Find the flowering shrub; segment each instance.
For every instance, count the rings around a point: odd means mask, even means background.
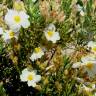
[[[96,0],[0,0],[0,96],[56,96],[54,95],[61,96],[96,96],[96,25]]]

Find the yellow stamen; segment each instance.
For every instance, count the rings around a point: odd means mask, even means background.
[[[16,23],[19,23],[21,20],[20,16],[15,16],[14,19]]]
[[[10,31],[12,32],[9,32],[9,35],[12,39],[14,36],[14,32]]]
[[[47,33],[49,37],[52,37],[54,33],[55,32],[49,31]]]
[[[92,50],[96,52],[96,47],[93,47]]]
[[[86,67],[91,70],[93,67],[93,63],[89,62],[86,64]]]
[[[29,74],[27,78],[27,79],[31,81],[32,79],[33,81],[33,77],[32,74]]]
[[[41,52],[41,48],[37,47],[39,48],[35,48],[35,53],[37,53]]]

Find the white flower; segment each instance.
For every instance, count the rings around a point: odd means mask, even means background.
[[[41,76],[39,75],[37,75],[35,70],[31,71],[29,71],[26,67],[22,72],[22,74],[20,76],[21,81],[23,82],[27,82],[28,86],[30,86],[35,87],[37,82],[39,82],[41,80]]]
[[[90,41],[87,46],[87,47],[91,49],[92,52],[96,54],[96,42]]]
[[[0,26],[0,35],[2,35],[3,34],[3,30]]]
[[[43,50],[39,47],[35,48],[35,49],[33,53],[30,58],[32,61],[37,60],[35,59],[41,58],[44,54]]]
[[[96,56],[92,54],[90,54],[81,58],[81,62],[74,63],[72,66],[72,68],[82,68],[84,72],[87,72],[89,77],[94,77],[96,74]]]
[[[87,57],[89,56],[81,58],[82,64],[84,67],[85,72],[87,72],[89,76],[90,77],[94,77],[96,74],[96,59],[91,57]]]
[[[86,63],[84,62],[94,61],[95,63],[96,59],[96,56],[94,54],[90,54],[85,56],[84,55],[81,59],[81,62],[77,62],[72,65],[72,68],[79,68],[83,66],[85,66]]]
[[[8,10],[7,14],[5,16],[5,20],[6,24],[10,27],[10,29],[17,32],[17,30],[18,32],[21,27],[26,28],[28,28],[30,25],[30,23],[28,19],[30,17],[23,11],[9,10]]]
[[[54,24],[50,24],[44,31],[44,33],[48,41],[53,41],[51,42],[56,43],[57,40],[60,40],[59,32],[55,32],[56,29]]]
[[[82,62],[89,61],[96,61],[96,56],[93,54],[89,54],[87,55],[82,57],[81,60]]]
[[[10,39],[15,37],[17,40],[18,36],[17,38],[18,34],[17,33],[12,31],[13,30],[6,30],[3,34],[3,36],[2,36],[5,42],[9,41]]]

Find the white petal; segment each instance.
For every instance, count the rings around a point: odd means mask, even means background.
[[[60,40],[60,37],[59,32],[55,32],[56,40]]]
[[[23,82],[27,81],[27,76],[26,76],[23,74],[21,74],[20,77],[21,81]]]
[[[27,77],[30,72],[29,72],[27,68],[25,68],[22,72],[22,74],[20,76],[21,81],[27,81]]]
[[[28,86],[36,87],[36,83],[33,81],[29,81],[27,82]]]
[[[55,32],[54,36],[51,38],[51,41],[54,43],[56,43],[57,40],[60,40],[60,37],[58,32]]]
[[[0,26],[0,35],[2,35],[3,34],[3,30]]]
[[[92,54],[88,55],[87,55],[81,58],[82,63],[83,62],[92,61],[96,60],[96,59],[95,55],[90,55]]]
[[[32,61],[35,61],[36,59],[41,58],[44,54],[43,50],[42,52],[36,53],[33,52],[33,53],[30,58]]]
[[[48,30],[55,31],[56,29],[54,24],[49,24],[48,29]]]
[[[37,54],[36,55],[37,58],[41,58],[44,54],[44,52],[40,52]]]
[[[24,20],[23,22],[22,20],[22,24],[21,22],[22,27],[27,28],[30,26],[30,22],[28,20]]]
[[[89,47],[95,46],[94,45],[95,43],[93,41],[89,41],[87,45]]]
[[[56,39],[55,39],[51,41],[54,43],[56,43]]]
[[[22,73],[24,73],[24,74],[28,72],[28,69],[26,68],[24,69],[23,69]]]
[[[35,82],[39,82],[41,80],[41,76],[40,75],[36,75],[34,78],[34,79]]]
[[[15,31],[13,32],[18,32],[20,30],[21,26],[19,24],[15,24],[10,26],[9,26],[11,30]]]
[[[19,16],[20,14],[20,17],[24,19],[28,19],[29,18],[29,14],[28,16],[24,11],[20,11]]]
[[[37,58],[36,54],[34,53],[33,53],[30,58],[32,61],[35,61]]]
[[[81,66],[81,62],[76,62],[78,63],[74,63],[72,66],[72,68],[79,68]]]
[[[2,34],[4,35],[2,36],[5,42],[9,42],[7,41],[10,40],[10,37],[8,33],[7,32]]]

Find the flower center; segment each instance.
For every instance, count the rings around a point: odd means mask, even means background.
[[[54,33],[55,32],[49,31],[47,33],[49,37],[52,37]]]
[[[93,47],[92,50],[96,52],[96,47]]]
[[[89,62],[90,63],[87,63],[86,67],[91,70],[93,67],[93,63]]]
[[[29,74],[27,78],[29,81],[33,80],[33,75],[31,74]]]
[[[16,23],[19,23],[21,20],[20,16],[15,16],[14,19]]]
[[[37,53],[41,52],[41,48],[35,48],[35,53]]]
[[[9,32],[9,35],[11,38],[14,37],[14,32],[10,31],[12,32]]]

